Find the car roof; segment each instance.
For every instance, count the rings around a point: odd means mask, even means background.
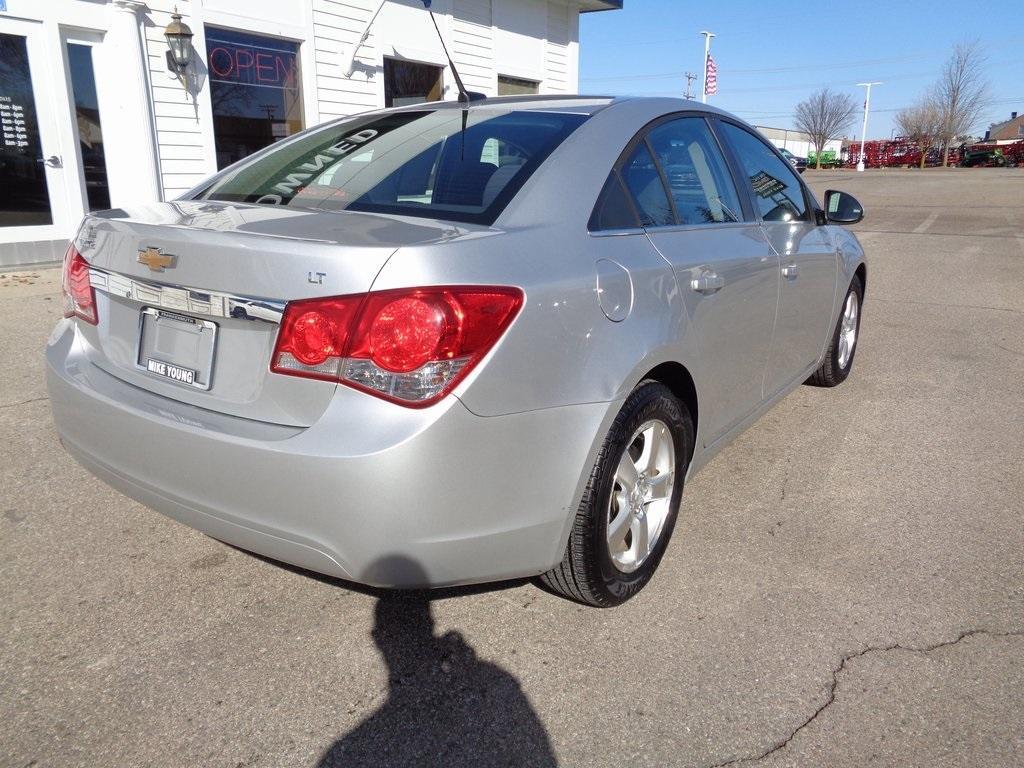
[[[438,110],[460,110],[467,109],[473,111],[484,110],[488,108],[513,109],[519,111],[569,111],[587,114],[593,114],[602,110],[614,102],[619,97],[553,94],[544,95],[523,95],[476,98],[467,104],[462,102],[449,100],[413,104],[382,110],[388,112],[421,111],[425,109]]]
[[[628,102],[661,102],[665,112],[678,111],[699,111],[717,114],[726,114],[721,110],[706,104],[680,98],[558,94],[487,97],[473,100],[468,104],[456,101],[444,101],[421,103],[384,110],[389,112],[412,111],[420,111],[426,108],[440,110],[484,110],[488,108],[511,109],[525,111],[562,111],[592,115],[617,104]]]

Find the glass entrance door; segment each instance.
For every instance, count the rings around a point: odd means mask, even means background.
[[[100,35],[78,32],[74,34],[65,33],[64,40],[71,100],[74,108],[75,126],[78,142],[78,158],[81,169],[81,185],[84,190],[85,211],[107,210],[111,207],[106,161],[106,145],[104,141],[93,54],[101,41]]]
[[[50,86],[53,81],[48,70],[42,25],[24,21],[0,18],[0,264],[6,263],[5,244],[38,242],[66,238],[71,234],[62,154],[55,122],[55,104]]]

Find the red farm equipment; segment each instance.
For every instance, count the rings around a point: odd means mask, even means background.
[[[866,168],[899,167],[919,167],[921,159],[921,148],[903,137],[898,137],[893,139],[867,141],[864,145],[864,162]],[[860,159],[861,143],[855,142],[848,146],[846,156],[846,167],[855,167]],[[937,149],[928,149],[925,158],[925,166],[936,166],[942,164],[942,151]],[[959,150],[950,148],[949,165],[956,165],[959,161]]]
[[[1004,147],[1004,154],[1007,159],[1007,164],[1016,167],[1024,166],[1024,139]]]

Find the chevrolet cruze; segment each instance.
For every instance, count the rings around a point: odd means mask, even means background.
[[[539,97],[421,105],[367,113],[307,130],[224,170],[176,201],[90,214],[82,223],[63,265],[65,314],[48,343],[47,374],[55,422],[65,448],[90,471],[130,497],[227,543],[319,572],[379,587],[428,587],[532,576],[569,598],[599,607],[620,604],[647,584],[665,552],[678,514],[685,480],[774,403],[803,382],[832,387],[848,377],[856,349],[867,273],[862,248],[840,224],[856,223],[864,215],[856,199],[830,190],[820,205],[785,158],[748,125],[718,110],[681,100]]]

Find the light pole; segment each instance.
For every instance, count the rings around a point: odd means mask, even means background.
[[[700,34],[704,36],[704,50],[703,73],[702,104],[707,102],[707,85],[708,59],[710,48],[710,41],[715,35],[714,33],[707,31],[701,31]]]
[[[872,85],[879,85],[883,83],[879,81],[873,81],[875,82],[857,83],[858,87],[866,87],[866,92],[864,106],[864,118],[863,122],[861,146],[859,157],[856,169],[859,173],[865,170],[864,156],[866,133],[868,121],[870,102],[870,94]]]

